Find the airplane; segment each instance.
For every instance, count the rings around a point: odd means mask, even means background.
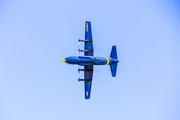
[[[83,52],[84,52],[84,56],[70,56],[63,59],[61,60],[69,64],[73,64],[77,65],[84,66],[84,69],[78,69],[78,72],[83,71],[84,71],[84,79],[78,79],[78,84],[80,81],[84,81],[85,99],[90,99],[91,92],[91,88],[93,75],[93,65],[110,65],[110,66],[112,77],[115,77],[116,75],[117,65],[119,61],[117,57],[117,55],[116,46],[112,46],[112,48],[111,52],[110,57],[93,57],[93,43],[91,27],[91,23],[90,21],[86,21],[85,26],[85,39],[83,40],[78,40],[80,45],[80,42],[84,42],[84,50],[78,50],[78,53]]]

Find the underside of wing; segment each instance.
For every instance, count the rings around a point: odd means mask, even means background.
[[[84,71],[85,69],[84,73],[84,77],[85,81],[84,80],[85,92],[85,99],[90,99],[91,91],[92,82],[93,72],[93,66],[91,65],[89,66],[84,66]]]
[[[88,51],[83,54],[86,56],[93,56],[93,44],[92,35],[91,26],[91,22],[87,21],[86,20],[85,29],[85,41],[86,39],[84,49]]]

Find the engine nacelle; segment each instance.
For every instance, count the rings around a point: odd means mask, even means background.
[[[78,79],[78,83],[81,81],[86,81],[86,79]]]
[[[93,50],[82,50],[78,49],[78,53],[80,54],[80,52],[93,52]]]
[[[80,43],[81,42],[92,42],[92,40],[80,40],[79,38],[78,43],[79,45]]]
[[[80,71],[84,71],[84,69],[79,69],[78,67],[78,71],[80,74]]]

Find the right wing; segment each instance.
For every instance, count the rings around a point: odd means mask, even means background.
[[[88,65],[90,66],[84,66],[84,76],[85,82],[84,80],[85,92],[85,99],[90,99],[91,89],[92,84],[93,70],[93,65]]]

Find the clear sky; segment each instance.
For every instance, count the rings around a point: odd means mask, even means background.
[[[31,0],[27,1],[17,0],[1,0],[0,3],[0,120],[97,120],[180,120],[180,36],[180,3],[175,0],[135,0],[92,0],[88,1],[82,0],[53,0],[49,1],[41,0]],[[74,65],[69,65],[61,61],[61,59],[70,55],[78,55],[78,48],[83,48],[83,44],[78,45],[78,38],[84,39],[85,27],[85,21],[91,21],[94,46],[94,55],[97,56],[109,57],[112,45],[116,45],[118,54],[119,62],[117,70],[117,77],[113,78],[111,75],[109,66],[95,66],[90,100],[84,100],[84,86],[83,82],[78,83],[78,77],[83,78],[83,73],[77,73],[78,66]]]

